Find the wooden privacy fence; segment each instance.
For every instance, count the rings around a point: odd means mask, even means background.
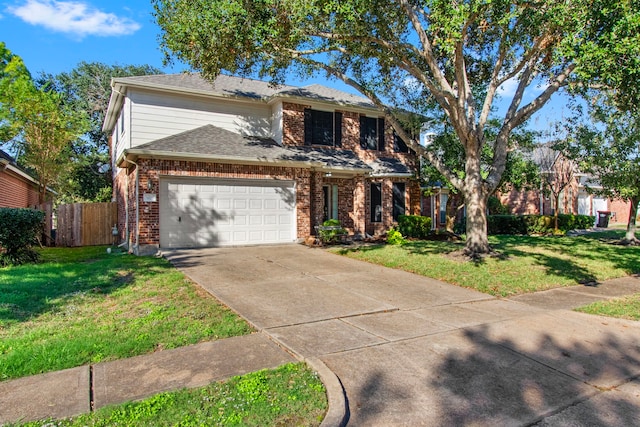
[[[117,224],[117,202],[112,202],[108,203],[78,203],[62,205],[57,208],[57,219],[56,246],[78,246],[109,245],[114,243],[114,237],[112,231],[113,227]]]

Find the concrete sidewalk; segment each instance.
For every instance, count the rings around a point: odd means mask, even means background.
[[[236,337],[158,352],[146,355],[17,379],[0,383],[0,424],[12,422],[23,422],[40,419],[69,417],[89,412],[92,408],[97,409],[107,405],[122,403],[147,397],[161,392],[185,388],[201,387],[216,381],[266,368],[273,368],[296,360],[261,332],[250,335]]]
[[[209,384],[213,381],[301,359],[309,361],[328,387],[330,411],[324,425],[339,425],[348,418],[348,425],[541,425],[637,425],[640,418],[640,323],[574,313],[567,309],[600,299],[640,292],[639,277],[617,279],[595,286],[576,286],[506,299],[500,299],[412,274],[344,258],[316,248],[288,244],[284,246],[172,251],[165,255],[172,263],[259,329],[259,333],[21,379],[0,383],[0,423],[76,415],[104,405],[138,399],[163,391]]]

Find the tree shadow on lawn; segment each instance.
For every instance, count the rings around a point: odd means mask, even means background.
[[[622,246],[610,244],[609,242],[583,236],[577,237],[567,237],[501,236],[498,244],[494,245],[497,250],[502,252],[507,258],[511,257],[526,256],[535,258],[537,263],[547,268],[549,273],[575,280],[579,283],[594,285],[598,283],[596,270],[604,261],[614,268],[623,270],[627,275],[640,273],[640,248]],[[528,252],[518,248],[525,245],[535,248],[539,248],[551,253],[556,253],[565,257],[556,256],[534,252]]]
[[[604,328],[584,327],[576,337],[567,333],[574,325],[559,333],[545,333],[542,326],[511,332],[508,326],[503,329],[482,325],[450,334],[432,336],[397,344],[394,352],[384,353],[384,346],[366,363],[368,372],[346,385],[349,402],[358,402],[358,407],[352,408],[352,421],[357,425],[373,424],[380,417],[391,424],[409,419],[419,419],[427,425],[530,425],[569,407],[560,419],[549,418],[550,425],[591,425],[596,426],[619,425],[635,425],[640,417],[640,403],[634,393],[624,393],[614,389],[637,377],[640,372],[640,348],[631,336],[626,336],[618,330],[610,333]],[[377,362],[411,367],[411,374],[399,379],[396,375],[382,375],[388,370]],[[513,338],[515,333],[527,339]],[[389,419],[390,414],[396,414],[397,419]]]
[[[4,269],[0,270],[0,327],[31,320],[46,313],[63,311],[65,307],[80,296],[93,298],[97,301],[112,293],[133,283],[139,273],[148,276],[158,274],[171,267],[166,261],[160,262],[154,258],[136,257],[126,254],[116,254],[78,262],[37,264]]]

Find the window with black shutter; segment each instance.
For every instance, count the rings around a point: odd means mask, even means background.
[[[393,220],[397,221],[399,216],[405,214],[405,183],[393,183]]]
[[[305,145],[341,146],[341,130],[342,114],[338,112],[337,113],[310,109],[305,109],[304,116],[305,124]]]
[[[360,119],[360,140],[361,148],[368,150],[373,150],[384,151],[385,147],[384,142],[384,118],[376,118],[361,116]]]
[[[382,190],[381,183],[371,183],[370,192],[371,193],[370,198],[370,221],[373,223],[377,223],[382,222]]]
[[[410,152],[408,147],[399,135],[394,131],[393,135],[394,137],[393,142],[394,140],[394,152],[399,153],[406,153]]]

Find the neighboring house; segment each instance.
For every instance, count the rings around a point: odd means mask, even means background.
[[[34,208],[38,207],[39,201],[39,184],[37,180],[17,165],[14,159],[5,152],[0,149],[0,207],[21,208]]]
[[[629,216],[629,203],[618,199],[611,199],[601,196],[590,194],[586,188],[596,189],[600,186],[588,177],[588,175],[581,173],[559,153],[546,146],[542,146],[533,151],[533,161],[539,166],[543,175],[552,176],[550,185],[565,186],[561,189],[557,209],[560,214],[577,214],[594,216],[594,225],[597,224],[599,212],[610,212],[610,222],[627,224]],[[556,208],[553,194],[541,188],[536,190],[520,191],[514,189],[508,192],[497,194],[502,204],[507,206],[512,214],[536,214],[553,215]],[[571,173],[566,173],[571,169]]]
[[[213,85],[196,74],[178,74],[117,78],[112,81],[112,94],[103,129],[110,135],[115,197],[119,207],[118,237],[135,253],[152,253],[159,248],[265,244],[301,241],[315,234],[315,227],[334,217],[353,235],[385,233],[396,221],[399,214],[420,214],[420,188],[416,176],[417,158],[396,135],[381,113],[367,99],[319,85],[301,87],[283,86],[273,87],[267,82],[220,75]]]

